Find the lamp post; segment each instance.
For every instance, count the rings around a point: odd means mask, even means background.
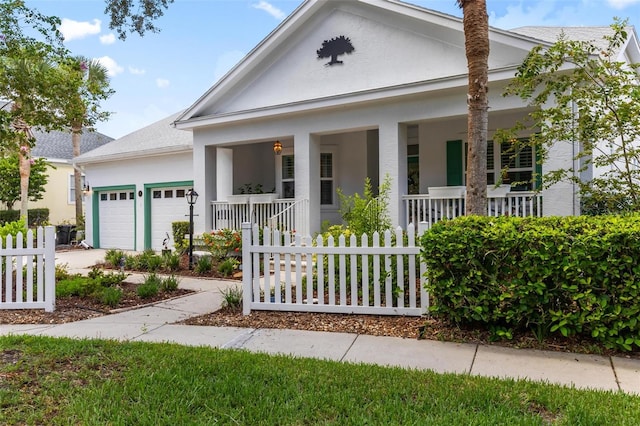
[[[197,192],[192,188],[187,191],[186,196],[187,201],[189,205],[189,270],[193,270],[193,214],[194,204],[196,203],[198,196]]]

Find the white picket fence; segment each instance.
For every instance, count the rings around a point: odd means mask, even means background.
[[[420,260],[420,247],[416,245],[416,233],[413,224],[407,228],[406,236],[408,243],[404,245],[402,228],[395,229],[395,244],[390,230],[381,235],[373,233],[371,240],[364,234],[359,240],[353,234],[347,242],[342,235],[336,243],[331,236],[325,242],[321,235],[315,239],[264,228],[261,243],[259,226],[243,222],[242,227],[243,267],[243,313],[247,315],[254,310],[420,316],[428,311],[429,297],[424,287],[426,267]]]
[[[48,312],[54,311],[55,307],[55,228],[51,226],[37,228],[35,248],[33,230],[28,230],[25,241],[22,233],[18,233],[15,239],[10,234],[4,242],[0,238],[0,263],[2,273],[0,279],[0,309],[43,309]]]

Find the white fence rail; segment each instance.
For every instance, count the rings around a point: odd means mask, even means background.
[[[392,234],[389,230],[381,236],[375,232],[370,240],[365,234],[358,240],[353,234],[347,242],[342,235],[336,243],[331,236],[325,242],[321,236],[315,239],[264,228],[261,243],[259,227],[246,222],[242,226],[243,252],[243,312],[246,316],[253,310],[260,310],[421,316],[428,310],[429,298],[424,286],[426,267],[420,260],[420,248],[416,244],[416,233],[412,224],[405,233],[399,228]]]
[[[425,194],[403,196],[406,214],[405,219],[407,223],[415,223],[426,222],[430,226],[443,219],[452,219],[456,217],[465,215],[465,199],[464,195],[453,197],[444,197]],[[542,196],[534,192],[510,192],[503,196],[488,196],[487,211],[488,216],[516,216],[521,217],[534,216],[541,217],[543,213]]]
[[[37,230],[36,244],[35,248],[33,230],[28,230],[25,242],[22,232],[18,234],[15,239],[9,234],[4,242],[0,238],[0,262],[1,266],[0,289],[0,309],[43,309],[48,312],[55,310],[55,229],[51,225],[44,228],[40,227]]]

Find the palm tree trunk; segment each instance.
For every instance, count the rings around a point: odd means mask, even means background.
[[[487,145],[488,117],[488,61],[489,55],[488,18],[485,0],[458,0],[458,4],[463,8],[463,21],[465,37],[465,47],[468,66],[468,142],[466,186],[467,184],[466,209],[466,215],[487,215],[487,167],[486,163]]]
[[[24,218],[28,227],[28,197],[29,181],[31,166],[31,161],[29,157],[30,149],[27,148],[24,152],[21,149],[19,152],[19,160],[20,182],[20,194],[21,198],[20,207],[20,216]]]
[[[78,168],[74,167],[75,207],[75,217],[76,227],[82,223],[83,209],[83,204],[82,206],[83,198],[81,173]],[[72,134],[73,156],[74,158],[80,155],[80,146],[82,133],[82,127],[78,125],[74,125],[72,128]]]

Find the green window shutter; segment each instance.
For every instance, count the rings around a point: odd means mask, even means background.
[[[463,185],[463,154],[462,150],[463,144],[461,140],[455,140],[453,141],[447,141],[446,152],[447,178],[447,186],[458,186]]]

